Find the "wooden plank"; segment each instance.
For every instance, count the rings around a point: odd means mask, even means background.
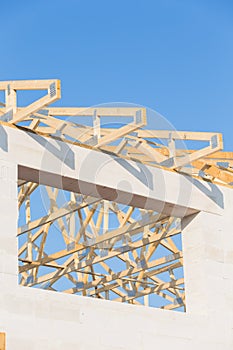
[[[163,130],[139,130],[138,133],[138,137],[145,138],[151,138],[168,139],[173,138],[171,139],[182,140],[189,140],[210,141],[213,136],[218,135],[222,135],[218,133],[208,132],[197,132],[183,131]]]
[[[61,98],[60,85],[60,80],[56,80],[51,84],[55,84],[54,89],[54,94],[51,94],[49,90],[51,85],[47,86],[48,92],[48,94],[32,103],[23,109],[18,111],[14,113],[13,118],[10,122],[11,123],[16,123],[21,121],[28,117],[30,115],[38,111],[43,108],[43,107],[56,101]]]
[[[99,293],[105,291],[105,289],[114,289],[119,286],[121,281],[118,279],[117,278],[117,283],[115,283],[108,285],[105,286],[105,283],[104,286],[105,287],[101,287],[92,291],[87,294],[90,295],[94,295],[97,293]],[[169,270],[170,266],[170,265],[168,266],[166,266],[155,269],[152,271],[148,271],[144,272],[144,277],[146,277],[156,275],[162,273],[163,273]],[[179,263],[175,263],[171,265],[171,266],[177,267],[177,268],[181,266],[181,264]],[[127,280],[127,276],[131,277],[131,274],[128,274],[125,278],[125,280]],[[162,285],[165,282],[161,281],[160,283],[157,283]],[[142,284],[142,281],[138,281],[137,283]],[[132,280],[136,282],[136,279],[132,278]],[[124,278],[121,279],[124,280]],[[150,294],[150,293],[151,292],[147,293]]]
[[[99,140],[98,144],[94,146],[94,148],[103,146],[116,140],[123,137],[128,134],[138,129],[144,125],[140,124],[133,124],[133,123],[124,126],[118,129],[116,129],[111,133],[110,134],[103,137]]]
[[[146,222],[143,220],[136,222],[128,226],[121,227],[115,230],[110,231],[102,235],[97,237],[93,242],[91,242],[87,245],[75,243],[75,248],[71,250],[67,251],[66,249],[57,252],[39,261],[34,261],[30,264],[24,265],[19,268],[20,272],[28,270],[38,265],[41,265],[64,257],[72,254],[79,251],[92,246],[96,246],[99,244],[116,237],[124,234],[128,232],[131,234],[136,234],[140,232],[145,226],[153,227],[161,220],[166,217],[159,214],[151,215],[150,221]]]
[[[128,143],[134,145],[134,149],[137,150],[138,150],[143,154],[145,155],[151,160],[159,163],[164,161],[167,160],[167,156],[166,158],[159,150],[159,148],[154,148],[149,145],[145,140],[137,138],[136,138]],[[132,143],[133,141],[134,143],[134,144]]]
[[[179,168],[188,164],[192,163],[192,162],[208,156],[214,153],[223,149],[222,135],[220,134],[216,134],[213,136],[216,136],[216,145],[210,142],[212,144],[211,145],[202,149],[196,151],[190,154],[185,156],[182,158],[175,158],[175,163],[173,167],[174,169]]]
[[[75,212],[76,211],[89,205],[100,201],[98,199],[90,197],[83,202],[79,204],[71,202],[67,203],[66,207],[57,208],[57,210],[39,219],[33,221],[29,223],[28,224],[18,228],[18,235],[20,235],[51,222],[57,220],[57,219]]]
[[[196,161],[192,163],[195,167],[201,170],[203,170],[204,173],[209,175],[226,183],[227,184],[232,184],[233,182],[233,175],[231,172],[227,172],[226,170],[216,167],[218,166],[213,165],[209,165],[202,161]]]
[[[0,333],[0,350],[6,350],[6,337],[5,333],[1,332]]]
[[[133,117],[138,110],[141,110],[141,108],[135,107],[98,107],[94,108],[84,107],[48,107],[49,115],[54,116],[86,116],[93,116],[95,110],[99,116],[104,117],[125,117],[129,116]]]
[[[8,85],[10,85],[12,89],[17,90],[44,90],[48,89],[48,86],[58,79],[50,79],[48,80],[25,80],[5,81],[0,81],[0,90],[6,90]]]
[[[165,282],[164,283],[160,285],[160,284],[153,287],[150,287],[146,288],[142,291],[138,292],[133,296],[129,296],[122,298],[124,299],[120,298],[114,299],[114,301],[122,302],[126,302],[133,299],[141,297],[148,294],[155,293],[156,293],[157,289],[159,291],[166,289],[170,288],[168,287],[172,287],[174,288],[184,283],[184,279],[182,278],[179,279],[175,281]]]
[[[86,266],[93,265],[97,264],[112,258],[117,257],[124,253],[125,252],[132,252],[139,248],[140,248],[146,245],[152,244],[159,241],[160,243],[163,238],[163,234],[155,234],[150,237],[144,238],[134,243],[130,243],[122,252],[121,249],[112,250],[105,256],[97,256],[92,259],[86,259],[88,260],[78,262],[75,267],[66,265],[66,267],[63,267],[64,271],[59,272],[60,276],[73,271],[78,270],[84,269]],[[34,285],[38,283],[42,283],[53,278],[56,274],[56,272],[53,272],[46,275],[39,277],[37,283],[31,284]],[[166,238],[177,234],[181,232],[180,231],[172,229],[171,231],[167,232]],[[83,246],[83,249],[85,249],[85,246]],[[20,266],[20,270],[21,272],[21,268]],[[23,249],[22,252],[24,251]]]
[[[92,282],[90,282],[84,286],[84,289],[88,289],[91,288],[96,287],[103,284],[109,283],[115,280],[121,279],[125,277],[130,276],[137,273],[141,271],[149,270],[151,268],[165,264],[168,262],[167,257],[163,257],[149,262],[144,266],[132,268],[115,273],[113,273],[102,278],[99,278]],[[169,257],[169,262],[172,262],[182,257],[182,253],[178,253],[176,254],[171,254]],[[71,294],[76,292],[80,289],[76,288],[72,288],[65,291],[67,293],[71,293]],[[165,270],[168,269],[168,266],[164,266]]]
[[[6,105],[5,112],[9,112],[11,109],[13,113],[16,113],[17,109],[17,99],[16,90],[15,90],[10,86],[12,85],[8,85],[7,89],[5,91],[5,99]]]

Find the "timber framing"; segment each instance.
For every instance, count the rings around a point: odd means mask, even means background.
[[[162,308],[172,309],[185,307],[184,284],[183,273],[183,257],[180,245],[180,238],[181,232],[179,219],[158,214],[151,211],[120,205],[116,203],[84,196],[80,199],[80,195],[70,192],[68,201],[61,206],[60,199],[63,191],[55,188],[38,186],[33,183],[19,184],[19,205],[21,216],[26,218],[24,224],[18,228],[19,242],[19,263],[20,285],[39,287],[74,294],[131,303],[156,306],[156,302],[149,301],[149,296],[156,295],[161,299],[160,303]],[[47,209],[49,214],[32,221],[32,212],[36,210],[33,198],[37,198],[36,206],[38,207],[39,191],[45,191],[40,202],[47,197],[50,203]],[[54,248],[48,243],[54,240]]]
[[[19,283],[24,286],[38,287],[50,290],[141,305],[150,305],[170,310],[180,308],[185,311],[185,285],[183,275],[183,262],[180,221],[177,217],[146,208],[123,204],[115,201],[89,195],[80,191],[64,191],[55,186],[48,186],[22,176],[19,170],[18,189],[18,204],[20,216],[18,231],[19,243]],[[176,173],[183,174],[189,178],[231,187],[233,186],[233,152],[223,152],[222,134],[213,132],[195,132],[168,130],[147,130],[147,109],[140,107],[51,107],[61,96],[60,81],[55,79],[45,80],[0,82],[0,90],[5,91],[5,100],[0,103],[0,125],[12,128],[78,147],[113,155],[118,159],[131,160],[137,164],[143,164]],[[18,106],[17,93],[21,90],[43,90],[46,94],[25,107]],[[205,143],[203,148],[188,148],[187,141]],[[119,127],[111,125],[106,127],[109,118],[120,118]],[[44,209],[35,214],[39,206]],[[91,124],[85,121],[91,119]]]
[[[70,142],[81,145],[85,145],[103,152],[111,152],[122,158],[126,157],[144,163],[165,168],[195,176],[211,182],[232,186],[233,180],[232,168],[233,164],[233,152],[222,152],[223,148],[222,135],[218,133],[204,132],[194,132],[170,130],[145,130],[147,123],[146,108],[136,107],[50,107],[51,104],[58,100],[61,96],[60,81],[55,79],[49,80],[17,81],[10,81],[0,82],[0,90],[5,91],[5,100],[0,105],[0,120],[14,126],[30,130],[41,135],[58,138],[65,142]],[[46,95],[25,107],[18,107],[17,102],[17,93],[21,90],[42,90],[46,91]],[[108,121],[108,117],[120,117],[123,122],[125,118],[132,118],[131,122],[117,128],[103,127],[100,120]],[[207,146],[197,150],[189,149],[185,143],[187,140],[206,142]],[[92,117],[92,126],[83,124],[85,117]],[[182,149],[176,147],[176,140],[183,141],[184,148]],[[78,124],[81,117],[82,124]]]

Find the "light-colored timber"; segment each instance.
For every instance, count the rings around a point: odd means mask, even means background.
[[[149,305],[148,295],[158,295],[164,302],[158,307],[165,309],[185,308],[185,288],[183,276],[183,260],[182,247],[177,247],[177,237],[181,235],[180,219],[174,217],[162,215],[154,211],[126,205],[122,208],[119,203],[74,192],[70,192],[61,205],[60,201],[62,190],[19,178],[18,183],[18,204],[20,215],[25,219],[19,223],[18,232],[19,240],[19,264],[20,284],[26,286],[37,286],[50,290],[57,290],[69,293],[142,305]],[[61,97],[60,81],[55,79],[47,80],[0,82],[0,90],[5,91],[5,100],[0,105],[0,124],[71,144],[114,155],[122,159],[126,159],[175,172],[210,183],[233,187],[233,152],[223,152],[223,142],[221,133],[146,129],[147,121],[147,109],[140,107],[53,107],[49,106]],[[45,90],[45,96],[22,108],[17,103],[17,94],[18,90]],[[119,127],[102,127],[101,120],[107,121],[109,117],[119,118],[131,118],[131,122]],[[39,205],[43,206],[43,198],[35,202],[34,197],[42,190],[48,201],[46,212],[35,218],[33,213]],[[187,149],[186,140],[206,142],[208,145],[200,149]],[[59,241],[59,245],[54,243],[54,250],[47,251],[47,241]],[[84,124],[85,117],[92,117],[92,125]],[[183,142],[185,148],[180,148],[175,144],[178,140]]]

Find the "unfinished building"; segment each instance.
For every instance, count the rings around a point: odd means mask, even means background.
[[[60,96],[60,82],[56,80],[0,82],[0,90],[4,92],[5,98],[0,105],[0,170],[1,204],[0,265],[0,350],[54,349],[146,349],[158,346],[168,349],[233,349],[233,255],[232,218],[233,152],[223,152],[222,134],[214,132],[188,132],[147,128],[147,109],[140,107],[50,107]],[[43,91],[44,95],[23,107],[18,105],[19,93],[25,90]]]

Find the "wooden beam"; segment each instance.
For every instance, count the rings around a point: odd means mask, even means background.
[[[56,220],[64,216],[66,216],[77,211],[78,210],[87,206],[94,203],[99,202],[99,199],[98,199],[90,197],[83,202],[79,204],[71,202],[68,202],[66,206],[65,207],[57,208],[57,210],[41,218],[34,221],[28,223],[28,224],[18,228],[18,235],[20,235],[39,227]]]
[[[97,287],[97,286],[102,284],[106,284],[118,279],[122,279],[124,277],[131,276],[141,271],[148,270],[151,268],[167,263],[167,257],[163,257],[149,262],[144,266],[132,268],[132,267],[126,270],[121,271],[116,273],[112,273],[112,274],[103,278],[99,278],[94,281],[89,283],[84,286],[84,289],[88,289],[93,287]],[[176,254],[172,254],[169,258],[169,262],[173,262],[173,261],[178,259],[182,256],[181,252]],[[76,288],[72,288],[64,292],[69,293],[74,293],[78,291],[80,289]],[[164,268],[166,269],[169,267],[167,266]]]
[[[179,279],[175,281],[165,282],[162,284],[157,285],[153,287],[149,287],[139,292],[135,293],[135,295],[122,298],[113,299],[114,301],[123,302],[127,302],[130,300],[144,296],[152,293],[156,293],[156,291],[160,291],[172,287],[174,288],[184,283],[184,279],[182,278]]]
[[[6,350],[6,334],[2,332],[0,332],[0,350]]]
[[[20,110],[13,114],[13,119],[9,122],[12,123],[17,123],[23,120],[30,115],[38,111],[47,105],[52,103],[58,100],[61,96],[60,85],[60,81],[58,80],[54,80],[51,84],[47,86],[48,91],[47,95],[37,100],[26,107],[24,109]]]
[[[6,90],[8,86],[9,84],[13,90],[45,90],[49,88],[47,87],[55,81],[59,81],[56,79],[50,79],[48,80],[25,80],[5,81],[0,81],[0,90]]]
[[[95,256],[93,259],[89,258],[83,261],[78,262],[75,266],[70,265],[66,262],[65,266],[62,268],[62,266],[58,266],[59,269],[63,269],[63,271],[55,272],[50,273],[46,275],[39,277],[37,281],[29,285],[34,285],[45,282],[51,280],[55,277],[59,276],[60,277],[68,273],[75,271],[80,271],[88,266],[93,266],[109,259],[116,257],[118,257],[126,252],[133,252],[138,249],[146,245],[154,244],[152,243],[157,242],[161,242],[163,235],[161,234],[154,234],[153,236],[146,238],[130,244],[122,249],[111,250],[106,256]],[[166,238],[173,236],[181,232],[173,229],[167,233]],[[19,268],[21,272],[21,267],[19,267]],[[69,262],[70,264],[70,259]]]
[[[227,169],[223,169],[223,168],[212,165],[206,164],[205,162],[201,161],[194,161],[193,164],[195,167],[203,171],[204,173],[209,175],[226,183],[227,184],[233,184],[233,173],[227,171]]]
[[[171,139],[170,138],[177,140],[191,140],[196,141],[194,140],[203,141],[210,141],[213,136],[218,135],[222,135],[218,133],[208,132],[200,132],[184,131],[164,130],[139,130],[138,133],[138,137],[145,138]]]
[[[89,243],[83,244],[75,243],[75,247],[72,249],[67,251],[67,249],[57,252],[39,261],[34,260],[31,264],[27,264],[19,268],[20,272],[28,270],[38,265],[42,265],[49,262],[62,258],[89,247],[95,246],[106,241],[124,234],[128,232],[132,235],[138,233],[146,226],[154,227],[159,221],[166,217],[159,214],[154,215],[153,214],[147,223],[145,220],[138,221],[128,226],[121,227],[115,230],[110,231],[98,237],[94,240]]]
[[[78,116],[76,117],[83,116],[93,116],[95,111],[99,116],[104,117],[129,117],[127,116],[133,117],[137,111],[141,110],[141,108],[137,107],[98,107],[94,108],[84,107],[48,107],[48,109],[49,115],[54,116]]]

